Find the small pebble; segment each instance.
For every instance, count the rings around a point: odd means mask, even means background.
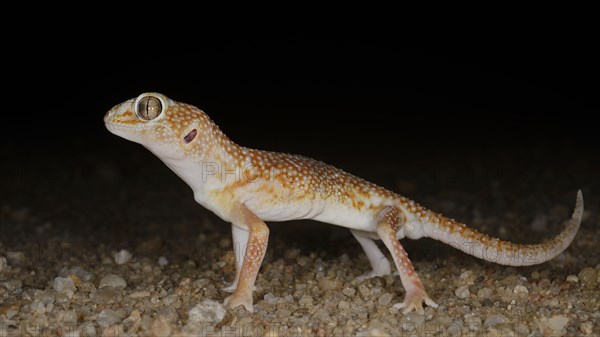
[[[220,303],[212,300],[205,300],[192,308],[189,312],[189,321],[196,323],[211,323],[216,325],[222,321],[226,313],[224,306]]]
[[[378,302],[381,305],[388,305],[391,301],[393,297],[393,294],[389,293],[384,293],[379,297]]]
[[[343,295],[349,297],[354,297],[356,293],[356,289],[351,287],[347,287],[343,289],[342,292]]]
[[[489,327],[484,335],[487,337],[497,337],[516,336],[515,332],[509,328],[504,326],[502,327]]]
[[[277,301],[277,297],[275,295],[271,293],[268,293],[264,295],[264,299],[267,303],[271,305],[275,305]]]
[[[568,282],[576,283],[579,282],[579,278],[575,275],[568,275],[566,279],[567,283]]]
[[[477,316],[467,316],[464,321],[466,325],[469,329],[471,331],[478,331],[480,330],[482,325],[482,321],[481,317]]]
[[[55,317],[58,322],[74,323],[77,322],[77,315],[75,311],[71,310],[65,311],[67,310],[61,310],[57,312]]]
[[[355,335],[358,337],[390,337],[390,335],[383,330],[379,328],[371,328],[367,330],[360,331]]]
[[[92,294],[90,299],[92,303],[99,304],[103,304],[114,303],[120,301],[122,297],[119,292],[114,289],[116,288],[110,287],[104,287],[106,288],[100,289]]]
[[[495,304],[488,298],[487,298],[482,301],[482,306],[485,307],[491,307]]]
[[[424,315],[414,311],[412,311],[403,315],[400,320],[403,325],[407,325],[418,326],[424,323],[425,319]]]
[[[9,268],[7,268],[8,266],[7,259],[3,256],[0,256],[0,272],[4,271],[4,270]]]
[[[458,298],[465,299],[469,297],[470,295],[470,291],[468,287],[469,286],[461,286],[455,290],[455,294]]]
[[[52,286],[55,291],[66,294],[70,299],[77,290],[73,280],[71,278],[67,277],[56,277],[53,281]]]
[[[330,291],[338,289],[342,287],[343,285],[341,281],[335,278],[329,279],[331,278],[320,278],[318,284],[319,284],[319,288],[323,291]]]
[[[138,244],[135,248],[135,252],[139,254],[143,254],[148,255],[155,253],[159,251],[163,245],[163,239],[159,236],[155,236],[151,238]]]
[[[343,310],[348,310],[350,308],[350,304],[348,302],[341,300],[343,301],[340,301],[338,305],[338,309]]]
[[[162,306],[157,310],[157,314],[161,316],[167,321],[173,323],[177,323],[177,322],[179,318],[179,314],[176,308],[172,306]]]
[[[593,327],[593,323],[591,322],[582,322],[579,326],[579,331],[585,335],[588,335],[592,333]]]
[[[103,328],[107,328],[121,321],[121,319],[117,312],[113,310],[108,309],[104,309],[97,315],[96,320],[99,326]]]
[[[361,294],[363,297],[367,297],[371,294],[371,290],[363,283],[364,284],[359,285],[358,289]]]
[[[104,276],[100,280],[99,284],[99,288],[110,287],[116,288],[120,287],[125,288],[127,285],[126,281],[121,277],[117,275],[113,274],[108,274]]]
[[[82,324],[80,328],[81,333],[80,336],[99,336],[99,335],[96,328],[97,328],[97,325],[93,324],[88,323],[90,322],[86,322]]]
[[[152,322],[152,331],[155,336],[170,336],[172,332],[171,324],[169,322],[164,316],[160,315],[159,314]]]
[[[147,297],[148,297],[152,294],[148,291],[136,291],[138,292],[134,292],[128,295],[128,297],[136,299]]]
[[[596,287],[598,280],[597,270],[591,267],[586,267],[580,271],[579,276],[578,274],[579,279],[583,285],[586,289],[593,289]]]
[[[8,263],[12,266],[16,266],[21,264],[25,262],[25,253],[20,251],[10,251],[6,253],[6,259]]]
[[[466,270],[468,271],[464,271],[459,277],[459,278],[462,282],[463,283],[467,285],[473,285],[475,282],[476,277],[475,273],[471,270]]]
[[[562,330],[567,324],[569,320],[568,318],[562,315],[557,315],[552,317],[548,320],[549,324],[548,326],[553,330],[558,331]]]
[[[493,292],[492,289],[485,287],[480,289],[477,292],[477,297],[479,300],[483,300],[488,299],[492,296]]]
[[[501,314],[493,314],[486,317],[484,322],[484,326],[494,326],[500,324],[506,323],[508,321],[507,317]]]
[[[22,285],[22,281],[17,279],[11,279],[13,280],[4,281],[0,283],[0,285],[7,289],[10,292],[14,292],[21,289]]]
[[[97,290],[96,286],[92,283],[90,282],[81,282],[80,284],[76,285],[79,291],[90,292],[95,291]]]
[[[158,260],[158,265],[162,267],[163,267],[169,264],[169,262],[166,257],[162,256],[160,256]]]
[[[300,298],[299,303],[300,305],[307,306],[312,306],[313,302],[313,298],[309,295],[304,295]]]
[[[522,285],[516,285],[513,290],[513,293],[516,294],[528,294],[529,292],[528,288]]]
[[[547,335],[562,335],[566,334],[565,328],[569,321],[569,318],[562,315],[556,315],[549,318],[543,317],[538,321],[538,328],[542,334]]]
[[[74,266],[70,268],[65,267],[60,270],[59,275],[59,276],[63,277],[67,277],[70,275],[76,275],[80,279],[85,282],[89,282],[94,279],[94,274],[78,266]]]
[[[128,263],[132,258],[132,254],[128,251],[124,249],[123,249],[118,252],[114,253],[113,256],[114,260],[117,265],[122,265]]]

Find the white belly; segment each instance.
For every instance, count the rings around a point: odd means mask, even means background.
[[[281,203],[276,206],[262,209],[259,207],[252,207],[257,205],[253,205],[252,200],[245,204],[256,213],[258,217],[265,221],[271,221],[276,222],[301,219],[309,219],[340,226],[348,228],[366,231],[375,231],[374,224],[374,219],[375,215],[371,212],[366,211],[360,212],[351,208],[339,205],[334,205],[330,204],[325,201],[315,202],[293,203],[287,204]]]
[[[329,205],[322,213],[312,218],[314,220],[336,225],[352,229],[355,229],[370,232],[376,232],[375,221],[376,214],[371,211],[359,211],[352,208],[341,206],[336,206]]]

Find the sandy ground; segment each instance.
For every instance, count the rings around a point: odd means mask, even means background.
[[[426,307],[424,314],[403,314],[392,306],[402,300],[405,292],[397,275],[359,281],[356,277],[369,270],[368,260],[345,228],[307,221],[270,224],[271,234],[267,256],[260,271],[254,295],[255,313],[251,314],[242,309],[224,310],[220,304],[228,294],[220,290],[233,279],[234,267],[228,225],[195,203],[190,189],[148,152],[132,143],[115,152],[104,149],[102,145],[81,143],[59,153],[42,149],[33,157],[18,147],[3,145],[2,150],[11,160],[0,163],[0,336],[320,336],[600,336],[600,184],[599,167],[589,154],[575,155],[566,150],[513,153],[509,150],[491,154],[440,154],[433,158],[418,157],[403,163],[378,162],[376,158],[340,158],[324,155],[320,157],[376,182],[491,235],[514,241],[536,243],[556,235],[573,210],[577,189],[583,188],[585,211],[582,227],[570,248],[550,262],[530,267],[507,267],[484,262],[429,239],[402,241],[431,297],[439,304],[439,308]]]

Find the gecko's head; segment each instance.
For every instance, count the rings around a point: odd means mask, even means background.
[[[115,106],[107,112],[104,118],[105,125],[110,132],[131,141],[141,144],[159,156],[176,159],[183,158],[193,150],[195,145],[198,141],[197,136],[200,128],[207,127],[208,117],[199,109],[190,105],[174,101],[159,93],[150,92],[142,94],[136,98],[128,100]]]

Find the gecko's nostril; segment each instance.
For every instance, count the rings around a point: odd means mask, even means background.
[[[185,143],[189,143],[195,138],[197,134],[197,130],[195,129],[194,129],[191,131],[183,138]]]

